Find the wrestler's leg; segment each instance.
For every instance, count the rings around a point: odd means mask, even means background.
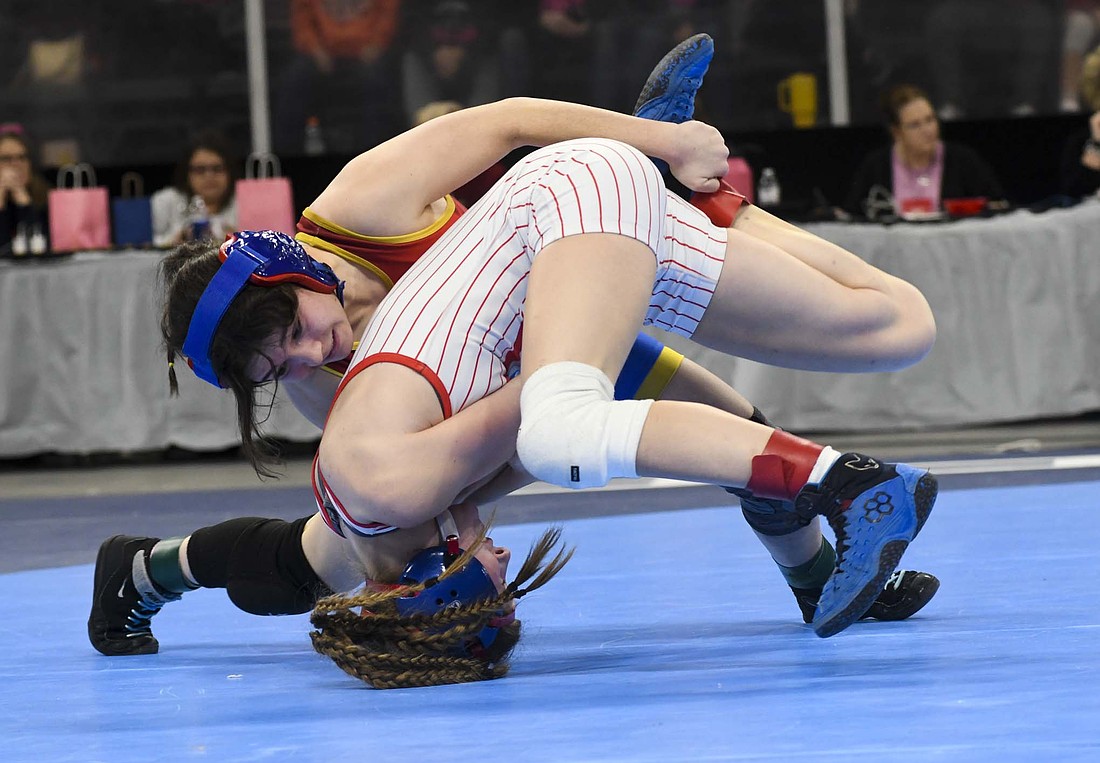
[[[869,265],[843,249],[788,224],[755,207],[745,207],[729,232],[726,259],[713,298],[692,340],[729,354],[786,367],[839,372],[896,370],[915,363],[929,351],[935,336],[935,323],[927,302],[915,287]]]
[[[92,610],[88,627],[90,640],[97,650],[107,655],[154,654],[160,647],[151,630],[151,620],[166,603],[177,600],[186,592],[200,588],[224,588],[235,605],[252,614],[298,614],[310,610],[319,595],[353,588],[363,582],[362,570],[344,539],[327,529],[318,513],[292,522],[258,517],[237,518],[198,530],[184,538],[163,539],[116,536],[104,542],[97,557]]]

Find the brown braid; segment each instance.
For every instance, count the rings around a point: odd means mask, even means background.
[[[328,596],[318,601],[310,620],[316,629],[310,636],[316,651],[331,658],[342,670],[375,688],[401,688],[459,683],[500,678],[509,671],[508,657],[520,637],[520,621],[515,621],[501,628],[491,647],[480,657],[468,656],[461,647],[490,623],[508,603],[538,589],[556,575],[569,560],[574,550],[562,547],[547,561],[560,540],[561,528],[551,528],[533,545],[516,576],[497,597],[442,610],[430,616],[401,616],[396,609],[395,599],[422,591],[436,581],[384,590],[366,590],[353,594]],[[464,568],[490,531],[487,524],[478,537],[438,579],[442,580]]]

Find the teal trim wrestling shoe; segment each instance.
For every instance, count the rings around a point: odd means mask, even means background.
[[[872,619],[883,621],[901,621],[912,617],[931,601],[940,587],[940,580],[930,573],[919,571],[898,569],[889,578],[882,591],[869,608],[859,619],[863,620]],[[791,586],[805,623],[813,622],[822,588],[810,589],[798,588]]]
[[[650,74],[642,90],[633,112],[636,117],[666,122],[679,123],[691,120],[694,113],[696,95],[702,83],[714,53],[714,41],[708,34],[697,34],[680,43],[665,55]]]
[[[910,542],[916,537],[931,511],[938,491],[936,479],[927,471],[902,464],[886,464],[859,454],[845,453],[832,467],[820,485],[804,487],[796,499],[797,510],[825,515],[836,536],[837,568],[825,585],[813,620],[814,632],[823,638],[835,635],[861,618],[880,595]]]

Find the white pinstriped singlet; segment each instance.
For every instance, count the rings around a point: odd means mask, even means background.
[[[647,157],[626,144],[604,139],[583,139],[554,144],[534,152],[519,162],[437,242],[417,262],[381,302],[351,360],[344,384],[363,368],[378,362],[398,362],[414,369],[434,385],[447,417],[503,386],[520,357],[518,349],[527,279],[534,257],[546,246],[564,236],[600,232],[626,235],[645,243],[658,257],[657,277],[645,322],[690,338],[708,305],[725,259],[726,230],[714,226],[702,212],[665,190],[659,172]]]

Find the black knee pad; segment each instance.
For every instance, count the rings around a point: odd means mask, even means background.
[[[726,488],[726,490],[740,498],[743,515],[751,528],[762,535],[773,536],[783,536],[797,531],[813,522],[813,516],[804,516],[797,511],[793,502],[756,497],[743,488]]]
[[[301,614],[310,611],[319,597],[333,593],[319,578],[306,559],[301,542],[308,516],[289,523],[279,519],[268,519],[249,527],[237,541],[228,568],[227,592],[232,602],[242,610],[257,615]]]
[[[197,581],[205,587],[225,587],[231,601],[241,610],[258,615],[300,614],[310,611],[319,597],[333,593],[319,578],[306,559],[301,541],[309,516],[290,522],[278,519],[248,518],[237,519],[192,533],[188,548],[188,559]]]

